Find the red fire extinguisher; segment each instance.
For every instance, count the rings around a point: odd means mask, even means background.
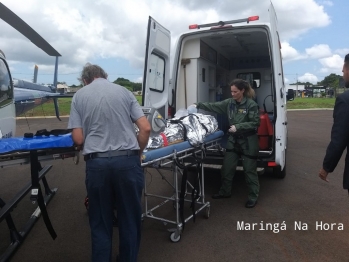
[[[271,122],[267,113],[264,112],[260,114],[260,125],[258,129],[259,146],[260,150],[265,150],[269,148],[270,148],[269,142],[270,140],[270,138],[273,134],[273,128]]]

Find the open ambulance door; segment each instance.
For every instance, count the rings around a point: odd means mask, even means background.
[[[168,102],[170,75],[170,58],[171,38],[170,31],[162,26],[151,17],[149,17],[147,35],[144,72],[143,79],[142,106],[147,107],[151,107],[155,109],[165,118],[167,118]]]
[[[272,2],[269,7],[269,11],[270,19],[272,42],[273,76],[273,84],[275,88],[275,96],[277,115],[276,113],[275,130],[275,163],[278,165],[274,167],[274,174],[282,179],[286,175],[286,171],[285,167],[286,161],[286,153],[287,133],[287,129],[286,100],[286,95],[283,77],[283,70],[281,52],[281,45],[277,28],[277,19],[274,7],[273,7]]]

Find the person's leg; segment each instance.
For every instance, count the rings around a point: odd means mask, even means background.
[[[138,254],[141,237],[141,221],[142,209],[141,202],[142,192],[144,185],[144,175],[140,163],[139,156],[124,156],[120,157],[116,157],[117,160],[113,162],[114,170],[114,181],[113,181],[117,212],[118,216],[119,240],[119,261],[125,261],[130,262],[137,261]]]
[[[248,200],[256,201],[258,199],[259,193],[259,181],[257,171],[257,163],[256,159],[252,159],[247,157],[243,157],[243,165],[245,176],[245,180],[248,187]]]
[[[239,156],[236,152],[232,151],[232,145],[229,146],[228,147],[224,157],[223,164],[221,171],[222,180],[221,187],[219,191],[219,195],[224,196],[229,196],[231,195],[231,191],[233,178],[235,174]],[[228,142],[228,146],[229,145],[230,142]]]
[[[110,179],[111,172],[106,158],[97,158],[86,161],[86,187],[89,200],[89,209],[88,209],[91,232],[92,248],[92,261],[105,261],[110,262],[112,253],[113,214],[112,189]]]
[[[243,149],[245,155],[248,155],[246,156],[242,156],[243,168],[244,168],[245,178],[248,188],[248,200],[256,201],[259,195],[259,181],[257,171],[257,159],[259,148],[258,139],[258,135],[254,135],[249,137],[247,138],[249,139],[242,141],[241,146]]]

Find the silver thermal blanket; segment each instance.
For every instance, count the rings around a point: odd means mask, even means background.
[[[191,146],[195,147],[199,146],[204,142],[204,138],[208,135],[214,133],[218,127],[218,123],[214,116],[209,115],[205,115],[198,113],[194,113],[180,118],[174,118],[167,121],[165,130],[161,134],[156,136],[150,137],[148,142],[147,149],[148,150],[162,147],[187,140]]]

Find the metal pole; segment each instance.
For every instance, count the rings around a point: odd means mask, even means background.
[[[298,74],[296,74],[296,97],[298,97]]]
[[[56,89],[57,89],[57,82],[58,68],[58,56],[56,56],[55,66],[54,77],[53,84]]]

